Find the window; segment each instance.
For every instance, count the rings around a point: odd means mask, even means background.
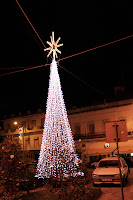
[[[33,159],[32,158],[32,154],[27,154],[27,158]]]
[[[87,128],[87,130],[88,134],[92,134],[95,133],[95,126],[94,122],[90,122],[92,123],[88,123]]]
[[[30,145],[30,138],[29,137],[25,139],[25,146],[27,149],[28,145]]]
[[[127,121],[126,118],[127,117],[120,117],[119,116],[118,121]]]
[[[75,124],[75,135],[80,135],[80,124]]]
[[[121,160],[123,167],[126,167],[127,165],[124,159],[122,157]]]
[[[36,120],[32,120],[31,123],[31,128],[34,128],[36,125]]]
[[[118,167],[119,165],[118,164],[118,160],[106,160],[104,161],[100,161],[99,166],[100,167]]]
[[[37,148],[39,145],[39,138],[34,138],[34,148]]]

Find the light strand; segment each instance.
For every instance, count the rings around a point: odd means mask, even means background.
[[[49,83],[48,96],[46,108],[46,112],[44,126],[41,149],[39,156],[37,168],[36,177],[41,178],[45,178],[56,177],[59,179],[65,178],[71,176],[76,177],[74,176],[83,175],[83,173],[79,171],[78,170],[78,158],[76,152],[74,141],[71,130],[67,115],[67,113],[63,97],[63,93],[62,93],[59,75],[56,61],[53,59],[52,63],[50,67],[50,76]]]

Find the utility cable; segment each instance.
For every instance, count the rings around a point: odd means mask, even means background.
[[[45,49],[46,49],[46,47],[44,43],[36,30],[31,22],[28,17],[19,3],[18,0],[16,0],[16,2],[22,12],[30,25],[37,36]],[[52,56],[50,55],[49,59],[52,60]],[[40,45],[38,46],[42,49],[40,46]],[[36,40],[35,37],[34,39]],[[36,42],[38,43],[37,40]],[[45,53],[44,50],[43,52]],[[34,36],[33,35],[33,37],[34,37]],[[47,52],[48,52],[48,51],[47,50]]]
[[[114,41],[108,43],[95,47],[92,48],[78,53],[76,53],[72,55],[59,59],[59,61],[61,61],[75,56],[89,52],[100,48],[103,47],[116,43],[129,38],[133,37],[133,33],[132,35],[127,36],[123,38],[118,39]]]
[[[65,68],[58,64],[58,66],[59,66],[64,70],[70,74],[83,83],[87,86],[92,89],[96,92],[97,92],[102,95],[106,98],[112,101],[113,101],[112,98],[111,98],[106,95],[101,91],[96,88],[83,80],[76,75],[71,72]]]
[[[6,68],[0,68],[0,70],[6,70],[19,69],[24,69],[29,67],[11,67],[13,68],[9,67],[4,67]],[[30,65],[30,67],[31,67],[31,66]]]
[[[50,65],[51,64],[44,64],[46,65],[35,66],[23,69],[19,70],[6,73],[2,74],[0,74],[0,77],[7,75],[14,74],[20,72],[27,71],[33,69],[39,68]]]
[[[34,27],[27,16],[23,9],[17,0],[16,1],[16,2],[24,15],[27,20],[34,31],[42,44],[45,48],[46,48],[46,47],[39,35]]]

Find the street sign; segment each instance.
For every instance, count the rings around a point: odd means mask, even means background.
[[[112,143],[116,142],[116,127],[117,125],[118,137],[118,142],[124,142],[128,141],[128,134],[126,126],[126,121],[122,120],[124,121],[118,121],[106,122],[105,124],[106,140],[107,143]]]
[[[22,137],[23,135],[23,127],[19,127],[19,135],[20,133]]]
[[[23,127],[19,127],[19,136],[20,140],[22,140],[23,132]]]

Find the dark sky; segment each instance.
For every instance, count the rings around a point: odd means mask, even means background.
[[[119,39],[133,34],[133,6],[127,1],[108,1],[111,3],[103,3],[95,1],[79,1],[81,2],[73,1],[70,4],[68,1],[56,2],[40,0],[35,1],[31,0],[26,1],[18,0],[27,15],[43,41],[48,48],[46,41],[49,41],[52,31],[54,31],[56,40],[60,35],[63,46],[59,49],[62,51],[61,58]],[[64,70],[59,67],[59,71],[64,98],[68,110],[74,106],[84,106],[99,102],[103,103],[105,98],[109,101],[117,99],[113,94],[113,86],[123,84],[126,86],[126,93],[129,97],[133,97],[132,93],[133,87],[132,75],[133,57],[133,38],[125,40],[75,57],[60,61],[60,65],[74,74],[98,90],[100,93],[86,85]],[[1,4],[1,10],[0,15],[1,19],[0,44],[1,51],[0,62],[0,74],[4,74],[13,71],[15,67],[24,67],[40,65],[47,63],[47,57],[43,50],[43,46],[32,29],[24,16],[15,1],[8,0]],[[1,90],[0,101],[0,110],[1,114],[6,114],[24,112],[28,109],[35,110],[40,107],[45,110],[47,95],[50,68],[49,66],[40,68],[8,75],[0,77],[0,86]],[[12,68],[7,70],[1,70],[4,68]]]

